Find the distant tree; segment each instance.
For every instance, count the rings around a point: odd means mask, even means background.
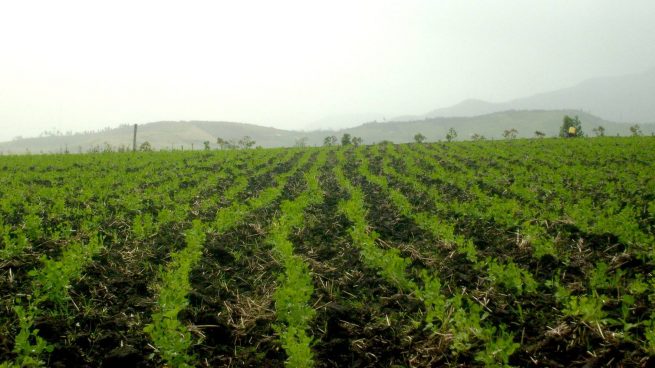
[[[543,132],[538,130],[534,132],[535,137],[539,138],[543,138],[547,135]]]
[[[639,124],[637,124],[630,126],[630,128],[629,128],[632,135],[633,136],[639,136],[643,135],[643,134],[640,128]]]
[[[242,144],[246,143],[250,143],[249,142],[243,140],[246,139],[250,139],[250,137],[248,136],[244,136],[238,143],[234,140],[226,140],[222,138],[217,138],[217,144],[219,145],[220,149],[236,149],[240,147],[245,148],[249,148],[251,147],[246,147]],[[254,140],[253,142],[252,140],[251,146],[255,144]]]
[[[227,141],[220,137],[218,137],[216,143],[218,144],[221,149],[226,149],[228,144],[228,142]]]
[[[487,138],[483,135],[481,135],[477,133],[475,133],[471,135],[471,139],[475,141],[485,140]]]
[[[420,144],[424,142],[426,139],[426,138],[423,134],[419,133],[418,133],[414,135],[414,140],[415,142]]]
[[[105,141],[103,144],[103,152],[110,153],[108,152],[113,152],[113,148],[110,143]]]
[[[353,137],[351,141],[352,144],[357,147],[363,143],[363,139],[360,137]]]
[[[451,127],[446,135],[446,139],[449,143],[457,137],[457,133],[455,129]]]
[[[257,143],[249,136],[244,136],[239,140],[238,144],[241,148],[248,149],[254,146]]]
[[[323,146],[333,146],[337,144],[337,140],[338,141],[336,136],[332,135],[333,136],[327,136],[325,137],[323,142]]]
[[[204,148],[204,150],[210,150],[210,141],[205,141],[203,142]]]
[[[599,125],[598,127],[592,129],[596,136],[600,136],[601,137],[605,136],[605,129],[604,127]]]
[[[572,117],[565,115],[563,119],[563,123],[560,129],[560,137],[569,137],[568,131],[569,132],[569,127],[573,127],[577,130],[575,136],[582,137],[584,136],[581,125],[581,121],[579,120],[578,116]]]
[[[294,146],[297,147],[306,147],[307,145],[308,137],[302,137],[297,139],[296,138]]]
[[[344,133],[341,139],[341,145],[344,146],[349,145],[352,143],[351,140],[351,135],[347,133]]]
[[[147,141],[145,141],[139,146],[139,150],[145,152],[152,151],[152,149],[151,144]]]
[[[505,139],[513,139],[517,137],[518,131],[514,128],[510,128],[512,129],[504,130],[503,134],[502,134]]]

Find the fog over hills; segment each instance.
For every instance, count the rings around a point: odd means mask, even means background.
[[[585,112],[577,110],[510,110],[469,117],[436,117],[417,120],[383,123],[368,123],[345,131],[353,135],[364,137],[364,142],[377,142],[383,140],[388,140],[394,142],[411,142],[415,133],[419,132],[426,136],[428,141],[444,140],[447,132],[451,127],[455,129],[458,135],[457,140],[469,140],[474,133],[489,139],[497,139],[502,138],[504,130],[517,129],[517,137],[529,138],[535,136],[535,131],[540,131],[550,137],[557,136],[564,115],[578,116],[582,122],[583,133],[593,136],[592,130],[600,125],[606,129],[605,134],[613,136],[617,134],[623,136],[630,135],[629,124],[611,122]],[[641,124],[642,133],[650,135],[655,131],[655,124]]]
[[[206,141],[210,142],[212,148],[218,148],[216,142],[218,137],[228,141],[237,141],[244,136],[251,136],[258,145],[265,147],[292,146],[304,133],[283,130],[249,124],[228,122],[186,121],[164,121],[137,125],[137,145],[147,142],[155,149],[201,149]],[[113,150],[128,150],[132,148],[133,132],[133,125],[123,125],[118,128],[89,133],[51,136],[21,139],[8,142],[0,143],[0,152],[9,153],[44,153],[68,151],[73,153],[84,152],[95,149],[101,151],[109,148]]]
[[[437,109],[420,116],[402,116],[393,120],[415,120],[421,118],[474,116],[509,110],[536,110],[573,109],[587,112],[609,121],[632,123],[650,123],[655,122],[655,67],[645,72],[627,75],[590,79],[571,87],[549,92],[536,94],[531,96],[500,103],[496,103],[473,99],[469,99],[449,107]]]
[[[140,124],[138,132],[138,143],[148,142],[156,149],[200,149],[207,140],[212,148],[217,148],[216,138],[237,141],[244,136],[252,137],[258,146],[267,147],[291,146],[301,143],[320,146],[327,135],[334,135],[338,137],[345,133],[361,137],[367,144],[387,140],[399,143],[412,141],[415,134],[420,132],[430,141],[443,140],[449,128],[456,129],[459,140],[470,139],[473,134],[483,135],[487,138],[501,138],[505,129],[516,129],[519,137],[533,137],[536,130],[551,136],[556,136],[564,115],[579,115],[587,134],[591,134],[593,128],[602,125],[606,130],[607,135],[630,135],[629,125],[639,123],[644,134],[652,134],[655,130],[655,68],[643,73],[613,77],[591,79],[572,87],[534,95],[502,103],[496,103],[470,99],[450,107],[433,110],[423,115],[401,116],[388,121],[375,117],[381,114],[352,114],[327,117],[311,131],[287,130],[242,123],[198,121],[165,121]],[[130,149],[132,142],[132,126],[124,125],[117,128],[92,133],[59,135],[22,139],[0,143],[0,153],[79,152],[108,149]],[[338,128],[323,130],[319,128],[331,126]]]
[[[118,125],[136,123],[143,126],[142,137],[157,147],[195,144],[218,135],[248,134],[249,127],[241,125],[219,128],[201,126],[200,122],[246,123],[279,129],[258,140],[262,146],[294,144],[297,135],[315,137],[314,130],[332,130],[336,133],[376,121],[378,129],[396,129],[381,122],[422,122],[427,118],[475,117],[508,111],[580,110],[609,122],[655,124],[655,111],[651,103],[655,82],[655,0],[633,0],[629,4],[610,0],[510,1],[348,1],[312,2],[296,0],[257,3],[206,1],[181,4],[149,0],[144,2],[120,1],[107,6],[80,0],[41,3],[37,12],[29,2],[7,1],[0,8],[0,34],[12,35],[3,39],[0,61],[0,141],[17,141],[0,145],[0,151],[59,150],[61,146],[130,145],[129,130]],[[518,124],[509,116],[500,114],[487,118],[500,125],[488,130],[490,136]],[[433,126],[466,123],[436,119]],[[174,128],[158,125],[144,126],[155,122],[170,122]],[[386,135],[382,132],[371,135],[370,141]],[[520,134],[533,134],[526,124]],[[441,128],[435,128],[433,138],[439,139]]]
[[[630,135],[629,124],[611,122],[582,111],[572,110],[532,110],[530,111],[508,111],[470,117],[440,117],[409,121],[375,122],[367,123],[351,128],[338,130],[292,131],[241,123],[197,121],[157,122],[139,125],[138,130],[138,145],[146,141],[155,149],[203,149],[205,140],[210,142],[210,149],[220,148],[216,141],[218,137],[236,142],[244,136],[249,136],[256,142],[256,146],[269,147],[288,147],[302,143],[308,145],[322,145],[325,137],[333,135],[339,139],[345,133],[362,138],[365,145],[386,140],[398,143],[412,142],[415,133],[421,133],[430,141],[444,140],[449,129],[454,128],[458,135],[457,140],[468,140],[474,134],[481,135],[488,139],[500,139],[505,129],[516,129],[519,137],[533,137],[536,130],[540,131],[551,137],[557,135],[564,115],[578,115],[583,123],[583,131],[592,136],[592,129],[600,125],[606,129],[606,135]],[[23,139],[0,143],[0,154],[49,153],[66,152],[76,153],[94,150],[131,150],[133,126],[122,126],[94,133],[65,135]],[[649,135],[655,133],[655,124],[642,124],[641,128],[644,134]]]

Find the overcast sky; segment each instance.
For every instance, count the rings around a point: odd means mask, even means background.
[[[210,120],[239,121],[283,128],[305,129],[324,126],[326,117],[357,115],[381,119],[407,114],[419,114],[469,98],[478,98],[496,102],[569,86],[591,77],[627,74],[655,67],[655,0],[460,1],[262,1],[105,1],[57,1],[4,1],[0,7],[0,138],[7,141],[17,135],[33,136],[50,129],[81,131],[128,123],[143,123],[161,120]]]

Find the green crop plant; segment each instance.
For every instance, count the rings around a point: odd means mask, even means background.
[[[458,252],[465,255],[470,262],[477,264],[478,260],[475,245],[472,240],[455,234],[455,226],[429,213],[416,211],[412,209],[405,197],[395,190],[389,190],[392,201],[406,215],[416,221],[417,225],[431,233],[436,237],[446,243],[455,244]],[[390,164],[389,159],[382,158],[384,172],[389,174],[395,179],[413,188],[420,193],[430,193],[434,204],[442,205],[443,201],[437,191],[419,182],[416,178],[424,174],[416,165],[411,156],[396,156],[396,158],[405,160],[407,169],[413,176],[399,174]],[[506,203],[492,202],[484,208],[493,216],[503,216],[503,223],[513,225],[515,220],[515,212],[519,211],[519,206],[513,202]],[[555,251],[546,247],[551,243],[536,238],[534,243],[542,246],[538,256]],[[471,213],[477,209],[468,207],[458,207],[454,204],[450,206],[460,209],[456,212]],[[359,170],[366,174],[368,178],[373,176],[367,170]],[[439,177],[444,174],[438,173]],[[529,277],[528,282],[533,279]]]
[[[552,279],[545,282],[545,286],[556,289],[553,294],[558,303],[565,304],[571,296],[571,291],[561,285],[559,281],[560,275],[558,274]]]
[[[650,356],[655,356],[655,313],[652,313],[650,320],[644,321],[644,331],[645,343],[643,348]]]
[[[449,322],[450,330],[452,334],[451,350],[456,354],[460,354],[469,350],[473,347],[474,338],[482,336],[483,330],[481,323],[487,315],[478,304],[472,303],[467,303],[469,308],[465,308],[465,301],[462,295],[456,295],[449,299],[449,307],[453,311]]]
[[[27,309],[19,305],[15,305],[13,309],[18,318],[18,323],[19,331],[15,338],[13,351],[17,356],[14,362],[7,361],[0,364],[1,368],[18,367],[41,367],[47,364],[42,358],[44,354],[52,352],[53,347],[38,335],[39,330],[32,328],[35,317],[41,313],[35,304],[30,304]]]
[[[486,261],[487,265],[488,278],[494,283],[500,285],[520,296],[523,292],[532,293],[536,291],[537,287],[537,283],[530,273],[511,262],[504,264],[497,263],[496,261],[488,258]]]
[[[134,219],[132,230],[135,235],[137,239],[141,240],[145,239],[151,235],[155,232],[155,224],[153,221],[152,215],[148,213],[137,215]]]
[[[638,327],[640,325],[637,323],[632,323],[628,321],[630,317],[631,313],[631,309],[634,307],[636,300],[634,296],[628,294],[624,294],[621,299],[621,317],[618,321],[608,320],[608,322],[618,322],[622,326],[623,332],[626,336],[623,338],[627,338],[627,335],[631,329]]]
[[[186,354],[192,343],[190,334],[186,327],[178,320],[178,313],[188,305],[187,295],[191,288],[189,275],[193,267],[201,257],[205,239],[204,227],[200,221],[195,220],[191,228],[185,234],[186,247],[171,255],[171,260],[164,269],[160,270],[156,312],[152,316],[152,321],[143,329],[149,335],[162,358],[173,367],[189,367],[194,358]]]
[[[418,192],[427,193],[439,210],[447,213],[454,212],[458,214],[488,219],[509,228],[514,228],[521,224],[522,219],[532,219],[536,212],[511,198],[503,198],[485,193],[476,182],[479,178],[465,167],[459,167],[460,171],[446,171],[438,164],[425,159],[423,155],[419,157],[413,150],[403,146],[403,156],[393,153],[397,157],[401,157],[406,162],[407,174],[401,174],[390,168],[384,169],[397,179],[415,188]],[[453,201],[445,201],[438,190],[421,182],[420,178],[426,176],[425,171],[418,168],[417,161],[429,165],[427,176],[439,181],[444,181],[467,192],[472,198],[465,202]],[[534,250],[534,257],[539,258],[546,254],[554,254],[554,243],[542,229],[531,225],[524,231],[530,240]],[[472,262],[477,263],[472,247],[459,242],[460,248]],[[429,153],[426,147],[414,147],[423,153]],[[523,222],[529,225],[529,220]]]
[[[13,309],[18,317],[19,325],[19,331],[14,340],[14,351],[17,355],[15,362],[16,366],[43,366],[42,355],[53,350],[38,334],[38,329],[32,329],[34,320],[45,312],[39,305],[46,301],[51,301],[56,307],[55,313],[66,313],[70,298],[68,290],[72,281],[81,277],[83,270],[93,257],[103,249],[103,242],[101,236],[92,236],[86,244],[75,242],[67,247],[60,259],[56,260],[44,256],[41,258],[42,268],[32,270],[28,273],[32,278],[32,294],[27,297],[28,307],[23,307],[20,300],[16,299]],[[6,362],[10,367],[12,363]]]
[[[225,198],[231,201],[230,205],[221,209],[217,212],[214,224],[214,229],[219,232],[223,232],[237,225],[245,218],[247,214],[253,211],[267,206],[280,196],[289,178],[299,171],[301,167],[308,163],[311,157],[311,151],[307,150],[302,156],[294,165],[291,170],[277,177],[275,186],[266,188],[255,197],[250,197],[244,204],[235,200],[239,193],[246,189],[247,185],[247,181],[241,181],[239,187],[234,187],[229,190]]]
[[[13,232],[13,238],[12,236],[11,227],[7,225],[0,225],[0,231],[1,235],[4,245],[2,249],[0,249],[0,259],[8,259],[16,257],[21,255],[24,251],[30,247],[30,243],[27,237],[22,230],[23,229],[18,229]]]
[[[565,316],[577,317],[586,322],[594,326],[597,324],[605,324],[606,313],[602,310],[603,302],[601,298],[592,296],[583,295],[581,296],[571,296],[562,310]]]
[[[423,283],[423,287],[417,291],[417,296],[422,299],[426,308],[426,314],[425,318],[426,324],[426,328],[431,328],[435,326],[435,321],[438,321],[440,327],[445,326],[447,316],[446,313],[448,301],[442,293],[442,286],[440,280],[436,277],[431,276],[426,270],[422,270],[421,275],[421,279]]]
[[[427,273],[423,275],[425,285],[431,286],[431,290],[423,292],[414,284],[406,279],[405,273],[410,260],[401,257],[397,249],[393,248],[386,251],[377,248],[375,241],[378,236],[376,232],[367,230],[367,226],[365,221],[366,211],[363,206],[364,200],[364,193],[359,189],[348,182],[340,168],[334,168],[341,185],[349,191],[351,200],[340,202],[340,209],[355,225],[350,229],[351,239],[362,248],[362,254],[369,264],[379,269],[380,274],[403,289],[417,289],[419,298],[426,300],[432,298],[431,291],[440,291],[440,280],[431,278]],[[400,213],[407,216],[413,216],[412,207],[408,200],[398,191],[390,187],[386,178],[372,174],[369,169],[368,162],[361,149],[355,151],[357,159],[360,163],[358,167],[358,173],[363,176],[369,181],[381,187],[386,193]],[[428,321],[433,319],[433,313],[429,312]],[[377,146],[371,150],[377,152]],[[423,217],[427,223],[428,218]],[[427,216],[424,212],[420,215]],[[442,317],[442,313],[436,312]]]
[[[637,274],[636,276],[635,274],[635,279],[630,282],[628,286],[628,290],[630,294],[637,295],[643,294],[649,290],[649,286],[647,282],[644,281],[644,278],[642,274]]]
[[[40,239],[43,235],[41,219],[36,213],[29,213],[24,218],[24,231],[28,238],[34,241]]]
[[[189,275],[194,265],[201,255],[204,241],[204,228],[198,221],[194,221],[192,229],[186,233],[186,247],[180,251],[173,254],[168,265],[160,271],[160,282],[157,286],[158,294],[158,309],[152,316],[152,322],[144,329],[150,336],[163,359],[172,366],[181,367],[187,366],[194,361],[194,357],[186,354],[192,343],[191,337],[186,327],[177,318],[177,314],[188,305],[187,295],[191,287],[189,280]],[[268,205],[280,196],[289,178],[311,159],[311,151],[307,150],[290,170],[276,177],[276,185],[265,189],[257,196],[249,198],[245,203],[236,200],[244,192],[249,184],[246,177],[237,178],[234,184],[224,193],[223,200],[230,203],[217,212],[212,228],[220,233],[227,231],[241,222],[250,212]],[[286,343],[293,352],[299,351],[299,347],[292,344],[294,335],[304,341],[298,331],[286,336]],[[163,223],[176,220],[174,215],[170,212],[162,218],[158,218],[158,222]],[[262,174],[272,171],[275,166],[263,166]],[[284,156],[288,158],[294,153],[288,150]],[[303,355],[295,352],[293,360]]]
[[[639,217],[637,210],[632,206],[626,206],[619,201],[609,200],[604,201],[601,206],[595,205],[593,201],[589,198],[584,198],[573,204],[568,204],[565,208],[566,214],[572,218],[576,225],[585,231],[591,233],[611,233],[616,235],[621,242],[636,247],[648,247],[655,242],[655,238],[650,234],[643,231],[641,226],[637,220]],[[644,257],[647,253],[640,252]]]
[[[603,306],[603,296],[593,295],[572,295],[570,290],[563,286],[556,279],[545,282],[545,286],[554,287],[556,300],[563,305],[562,312],[565,316],[577,318],[594,326],[598,324],[605,324],[607,314],[602,310]]]
[[[567,366],[592,359],[601,362],[609,351],[615,365],[645,364],[655,353],[655,319],[650,310],[655,300],[653,221],[655,212],[653,169],[655,141],[650,137],[627,139],[606,137],[592,140],[536,140],[469,142],[446,144],[351,146],[326,151],[330,165],[339,165],[349,184],[329,177],[332,167],[315,171],[321,149],[296,149],[126,154],[0,156],[0,260],[3,270],[3,320],[0,330],[5,342],[2,367],[50,365],[94,365],[109,325],[100,322],[139,301],[122,292],[133,285],[128,278],[148,277],[156,280],[150,289],[158,293],[161,276],[154,265],[173,260],[172,253],[187,245],[176,240],[190,228],[192,219],[202,219],[211,238],[239,239],[251,219],[258,235],[238,244],[217,245],[205,253],[211,273],[196,269],[191,283],[239,294],[237,303],[250,301],[250,291],[259,296],[271,295],[276,315],[244,317],[244,328],[225,341],[210,336],[235,314],[220,306],[219,295],[197,297],[203,307],[186,306],[202,325],[194,326],[176,317],[166,319],[173,338],[186,334],[191,338],[175,349],[198,355],[182,363],[219,366],[243,362],[265,366],[265,359],[287,359],[287,366],[322,365],[316,360],[335,342],[332,321],[316,308],[334,300],[336,309],[325,308],[330,316],[348,311],[353,320],[339,321],[344,332],[384,328],[386,333],[408,338],[386,353],[361,354],[359,365],[485,365],[489,366],[545,364]],[[86,242],[93,230],[101,232],[108,249],[101,256],[108,261],[94,269],[108,274],[71,272],[63,260],[76,243]],[[263,267],[260,272],[281,269],[272,285],[256,284],[259,275],[231,267]],[[153,318],[136,313],[133,322],[109,332],[123,335]],[[369,280],[377,273],[384,284],[379,295],[370,295],[371,285],[348,281]],[[409,299],[411,309],[382,298],[398,293]],[[153,340],[154,355],[142,358],[152,363],[173,366],[160,356]],[[60,331],[45,331],[51,318],[67,321]],[[314,205],[320,190],[333,190],[327,202]],[[197,344],[195,333],[204,333],[216,346]],[[348,356],[333,355],[335,365],[348,366]],[[306,236],[312,243],[294,249],[294,240]],[[359,352],[371,342],[348,339]],[[128,280],[125,284],[105,283],[106,275]],[[228,298],[223,305],[239,314],[242,309]],[[102,285],[117,298],[105,304]],[[220,319],[216,329],[205,311]],[[532,291],[530,279],[538,283],[539,295]],[[552,342],[562,349],[539,349]],[[431,354],[412,354],[427,346]],[[88,336],[89,345],[74,346]],[[241,293],[244,284],[257,289]],[[48,355],[50,347],[66,349]],[[152,313],[158,312],[159,304],[152,303]],[[344,259],[351,252],[360,259]],[[223,250],[237,258],[223,257]],[[392,229],[382,228],[397,220]],[[262,333],[270,324],[275,330]]]
[[[533,249],[533,256],[538,259],[541,259],[543,256],[548,255],[556,257],[557,255],[554,242],[550,239],[548,237],[544,229],[538,226],[534,225],[527,221],[522,227],[525,236],[529,241]]]
[[[596,263],[595,269],[593,269],[589,278],[589,284],[592,291],[594,295],[598,295],[598,289],[619,289],[621,285],[620,279],[623,277],[624,271],[618,269],[612,274],[607,264],[603,262]]]
[[[472,240],[468,239],[464,240],[461,240],[461,237],[457,237],[458,241],[458,244],[461,244],[457,249],[458,252],[465,255],[468,261],[474,263],[478,263],[477,250]]]
[[[164,224],[170,223],[174,221],[175,217],[174,212],[169,208],[162,208],[157,214],[157,218],[156,222],[163,225]]]
[[[218,210],[214,224],[215,229],[220,233],[222,233],[234,227],[249,213],[248,205],[236,202],[231,205],[231,206],[224,210]]]
[[[102,239],[98,236],[92,236],[87,243],[82,243],[78,242],[68,245],[60,260],[49,258],[45,256],[41,256],[42,267],[28,272],[33,279],[33,302],[37,303],[48,300],[54,303],[61,312],[66,313],[69,299],[68,291],[71,280],[78,279],[82,274],[85,267],[91,260],[93,256],[97,254],[104,248]]]
[[[230,202],[231,206],[220,210],[216,213],[216,217],[214,222],[215,230],[222,233],[236,225],[248,212],[248,207],[244,204],[240,203],[234,200],[248,187],[248,178],[245,176],[241,176],[236,178],[235,182],[223,193],[222,200]]]
[[[421,299],[426,309],[425,316],[426,328],[435,330],[435,332],[446,331],[452,336],[451,349],[456,355],[469,350],[480,340],[485,342],[494,340],[490,337],[496,331],[495,327],[481,324],[487,315],[478,304],[469,300],[458,294],[448,299],[441,293],[441,281],[425,271],[421,271],[422,288],[407,277],[407,269],[411,264],[410,260],[401,257],[398,249],[381,250],[375,244],[377,234],[373,231],[368,231],[366,221],[366,211],[364,207],[364,195],[360,188],[353,186],[345,176],[340,166],[334,168],[335,176],[340,185],[351,195],[349,200],[340,202],[339,209],[354,224],[349,231],[354,244],[359,247],[365,262],[377,270],[384,278],[403,290],[411,291]],[[389,189],[387,180],[369,173],[366,157],[356,152],[360,165],[358,172],[370,181],[376,183],[387,193],[400,212],[416,220],[417,218],[409,202],[399,191]],[[439,220],[426,213],[418,217],[418,223],[428,229],[435,229],[434,224],[438,226],[436,233],[449,235],[449,241],[456,241],[460,243],[458,250],[468,245],[470,246],[468,259],[477,260],[475,249],[472,242],[453,234],[449,225],[443,226]],[[502,360],[512,354],[515,346],[506,342],[502,337],[497,344],[505,350],[494,355]],[[530,289],[536,288],[536,283],[527,272],[523,273],[519,272],[520,282],[525,277]],[[340,162],[344,162],[343,153],[338,154]]]
[[[495,328],[486,329],[484,333],[485,337],[485,350],[478,352],[475,356],[475,360],[482,363],[487,367],[509,367],[509,357],[520,347],[519,343],[514,342],[514,336],[506,331],[505,326],[501,325],[498,334],[495,334]]]
[[[280,275],[279,280],[284,287],[277,289],[275,293],[276,311],[279,321],[294,326],[306,326],[308,321],[312,319],[315,313],[313,309],[306,304],[313,292],[313,286],[310,272],[308,267],[299,257],[293,256],[285,261],[285,269],[284,273]]]
[[[287,354],[288,358],[285,364],[288,367],[296,367],[301,368],[314,366],[313,355],[311,349],[312,338],[308,336],[305,330],[290,326],[282,331],[279,327],[275,330],[281,335],[282,346]]]
[[[621,203],[611,203],[606,202],[600,211],[598,209],[589,217],[595,219],[592,229],[598,232],[610,232],[618,236],[619,240],[627,244],[645,246],[655,243],[655,237],[643,231],[639,223],[636,219],[640,217],[637,210],[632,206],[625,206],[621,208]],[[597,214],[601,211],[600,216]]]
[[[343,213],[348,219],[354,223],[349,232],[354,244],[361,249],[361,254],[368,264],[379,270],[381,275],[395,284],[402,289],[411,289],[416,287],[406,278],[406,267],[412,262],[400,256],[399,250],[394,248],[386,251],[378,248],[375,242],[377,235],[375,232],[369,232],[365,221],[366,211],[363,205],[363,193],[357,188],[352,187],[347,181],[341,170],[337,167],[335,173],[337,178],[341,184],[349,189],[351,197],[349,201],[343,201],[339,203],[339,211]]]
[[[307,304],[313,292],[312,280],[307,266],[302,260],[292,256],[285,263],[285,273],[279,277],[281,286],[277,288],[274,296],[277,316],[279,324],[275,328],[278,333],[288,357],[286,367],[313,367],[313,355],[310,348],[312,339],[307,335],[306,330],[310,321],[314,318],[315,310]]]
[[[70,223],[68,222],[62,222],[57,225],[56,229],[52,229],[50,234],[50,238],[51,240],[56,242],[61,240],[68,239],[71,235],[74,232]]]
[[[180,311],[188,305],[187,295],[191,288],[189,277],[190,272],[201,256],[205,238],[205,227],[199,220],[194,220],[190,229],[185,232],[185,247],[179,251],[172,254],[170,262],[164,268],[160,268],[158,282],[154,287],[158,292],[157,310],[151,315],[152,320],[144,329],[150,336],[164,361],[173,366],[187,366],[193,362],[194,357],[186,354],[192,343],[191,336],[188,330],[177,318]],[[159,213],[154,228],[170,222],[182,222],[190,211],[188,204],[194,196],[190,195],[184,196],[178,192],[177,199],[183,198],[184,205],[180,206],[171,200]],[[218,210],[216,228],[221,232],[228,230],[246,216],[248,212],[247,206],[234,202],[233,205]],[[223,193],[223,198],[229,202],[233,201],[246,189],[248,182],[246,175],[237,178],[232,186]],[[140,237],[147,236],[152,230],[146,214],[136,221],[135,231]],[[265,154],[254,160],[253,165],[263,164],[268,158]],[[287,160],[294,153],[287,151],[281,159]],[[263,168],[262,174],[273,170],[275,166]]]
[[[305,173],[304,178],[308,187],[297,197],[292,201],[284,201],[281,205],[281,216],[274,222],[267,240],[272,245],[284,264],[284,273],[280,274],[278,278],[279,285],[274,294],[276,310],[277,323],[274,327],[276,332],[280,335],[280,340],[288,358],[284,364],[288,367],[310,367],[314,365],[311,349],[312,338],[306,332],[316,312],[309,304],[310,299],[314,291],[311,274],[308,265],[299,257],[294,255],[293,244],[288,238],[294,228],[301,226],[304,221],[303,213],[308,206],[320,203],[323,199],[323,194],[317,179],[318,169],[325,164],[327,151],[323,150],[318,156],[309,171]]]

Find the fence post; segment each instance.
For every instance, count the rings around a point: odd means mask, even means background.
[[[136,152],[136,146],[137,128],[137,124],[134,124],[133,144],[133,152]]]

